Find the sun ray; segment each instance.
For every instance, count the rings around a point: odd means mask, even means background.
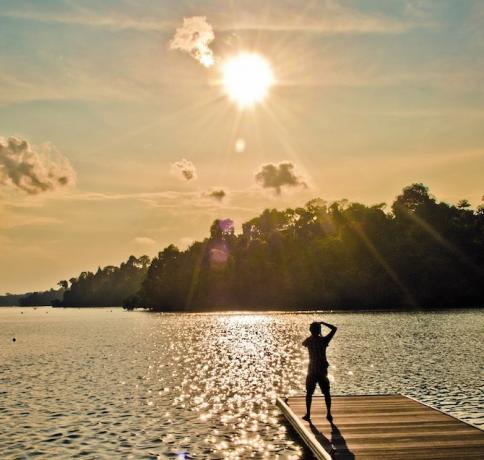
[[[407,302],[412,306],[417,305],[417,302],[413,295],[400,278],[398,274],[389,264],[382,255],[371,239],[366,234],[359,224],[348,220],[348,222],[357,235],[364,244],[377,263],[384,269],[387,274],[400,289],[404,295]]]
[[[311,180],[311,176],[302,156],[298,154],[298,151],[290,140],[284,125],[275,113],[273,109],[268,104],[264,104],[263,107],[266,114],[267,114],[278,141],[285,153],[289,157],[288,159],[296,162],[299,168],[303,170],[305,177]]]

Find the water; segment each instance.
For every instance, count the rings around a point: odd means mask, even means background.
[[[0,458],[136,458],[300,458],[306,455],[274,404],[275,396],[303,393],[307,351],[299,345],[307,335],[309,322],[318,319],[335,324],[340,328],[328,350],[333,393],[405,393],[475,425],[484,426],[480,368],[482,364],[484,312],[468,311],[437,313],[322,314],[160,314],[105,309],[2,308],[0,314]]]

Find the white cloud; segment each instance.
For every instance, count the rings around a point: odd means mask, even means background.
[[[195,16],[183,19],[183,25],[176,29],[175,35],[169,44],[170,49],[182,51],[187,53],[199,62],[206,67],[211,67],[215,61],[213,52],[209,47],[215,37],[213,28],[207,21],[206,17],[202,16]]]
[[[156,245],[157,243],[156,241],[148,237],[140,236],[141,237],[137,237],[133,238],[132,242],[140,246],[148,246],[148,247]]]
[[[11,137],[7,139],[0,137],[0,185],[10,185],[27,193],[33,195],[62,188],[75,183],[75,174],[68,160],[64,157],[58,154],[56,159],[49,158],[48,153],[35,151],[25,139],[15,137]]]

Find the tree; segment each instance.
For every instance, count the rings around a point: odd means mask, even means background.
[[[404,188],[402,194],[398,196],[392,206],[392,211],[396,216],[410,212],[415,212],[419,206],[422,206],[429,203],[435,203],[434,198],[429,193],[429,189],[421,183],[415,183]]]
[[[225,308],[273,309],[368,308],[406,308],[420,306],[457,306],[482,304],[484,300],[483,266],[484,262],[484,212],[480,209],[474,210],[462,201],[454,205],[436,201],[424,184],[413,184],[403,189],[387,212],[384,204],[368,205],[341,200],[329,204],[320,199],[311,200],[304,206],[284,210],[266,209],[258,216],[242,224],[242,234],[236,236],[232,219],[217,219],[211,224],[207,238],[182,251],[172,244],[166,247],[151,261],[145,256],[138,258],[131,256],[119,266],[100,267],[96,273],[84,272],[70,280],[70,287],[65,290],[62,305],[112,306],[124,304],[126,308],[144,307],[164,311],[211,310]],[[60,281],[59,286],[66,287],[67,281]]]
[[[68,282],[66,280],[62,280],[58,282],[57,285],[61,287],[60,288],[65,290],[66,289],[68,288]]]
[[[146,255],[139,258],[131,255],[126,262],[121,263],[119,267],[111,265],[103,268],[98,267],[96,273],[88,272],[82,272],[78,278],[71,278],[69,288],[67,281],[63,280],[58,283],[64,290],[62,301],[56,302],[56,306],[121,306],[125,300],[134,296],[139,290],[143,281],[146,277],[150,261]]]
[[[469,201],[465,199],[460,199],[457,204],[457,208],[462,209],[467,209],[471,207],[471,205]]]

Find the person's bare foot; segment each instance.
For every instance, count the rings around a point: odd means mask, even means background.
[[[331,424],[333,421],[333,417],[330,412],[329,414],[328,412],[326,419],[327,417],[327,419]]]
[[[303,416],[302,419],[308,422],[312,421],[311,420],[310,416],[311,415],[307,414]]]

